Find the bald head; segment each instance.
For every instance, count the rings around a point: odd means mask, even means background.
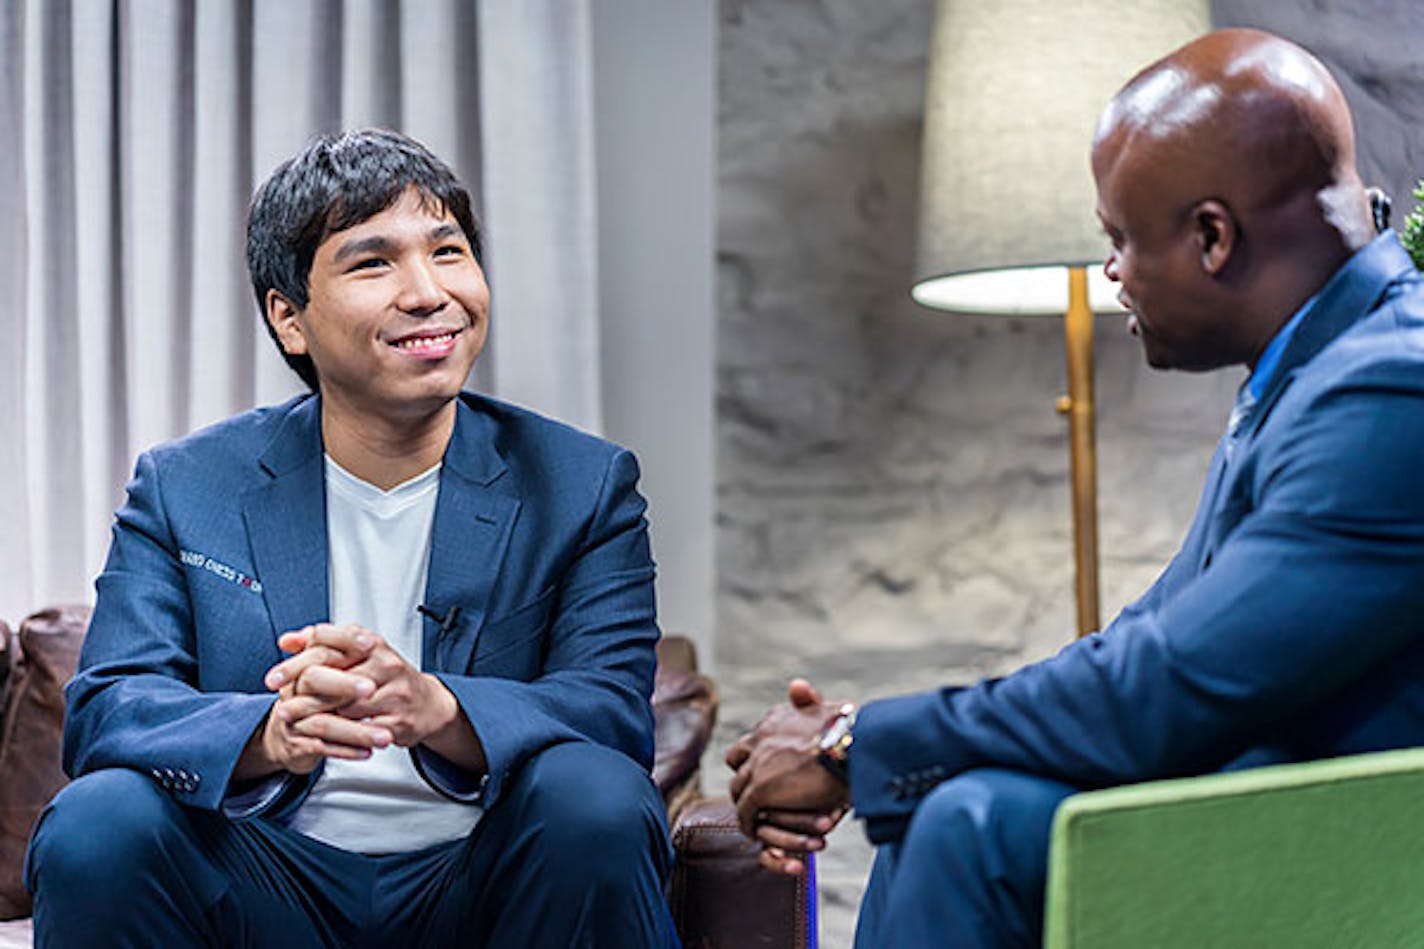
[[[1176,240],[1178,294],[1184,303],[1233,313],[1233,323],[1210,328],[1199,350],[1156,363],[1202,369],[1231,362],[1251,363],[1288,315],[1323,284],[1345,259],[1374,235],[1368,201],[1356,170],[1352,121],[1343,94],[1322,63],[1300,47],[1261,31],[1232,29],[1209,33],[1146,68],[1129,82],[1103,112],[1093,142],[1093,167],[1105,226],[1163,251]],[[1155,315],[1138,310],[1141,334],[1171,329],[1151,324]],[[1122,277],[1127,304],[1137,306],[1141,290]],[[1193,258],[1196,272],[1184,264]]]
[[[1315,57],[1294,44],[1261,31],[1236,29],[1216,31],[1192,42],[1142,71],[1118,94],[1103,113],[1095,139],[1095,148],[1115,143],[1114,155],[1157,163],[1161,185],[1180,196],[1220,194],[1239,215],[1256,215],[1293,201],[1315,201],[1324,219],[1335,224],[1348,244],[1357,247],[1369,239],[1368,214],[1362,189],[1352,196],[1340,192],[1359,184],[1355,163],[1353,130],[1348,106],[1334,78]],[[1358,214],[1341,206],[1356,198]]]

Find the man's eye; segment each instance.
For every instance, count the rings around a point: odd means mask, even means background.
[[[377,269],[385,266],[387,262],[384,258],[374,257],[360,259],[353,263],[349,269],[352,272],[356,271]]]
[[[435,251],[435,256],[440,257],[448,257],[463,256],[465,252],[463,247],[455,244],[439,246]]]

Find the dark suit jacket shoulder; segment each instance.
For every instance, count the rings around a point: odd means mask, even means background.
[[[1424,743],[1424,495],[1418,475],[1424,468],[1424,283],[1391,233],[1359,251],[1322,289],[1289,342],[1262,395],[1238,431],[1219,444],[1198,511],[1182,547],[1158,581],[1105,629],[1003,679],[867,704],[857,722],[850,767],[854,804],[875,839],[892,838],[924,793],[949,776],[980,766],[1010,767],[1087,788],[1273,762],[1302,760]]]

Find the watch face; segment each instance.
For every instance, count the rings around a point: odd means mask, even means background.
[[[842,711],[831,723],[820,738],[819,748],[822,753],[838,760],[844,760],[850,746],[852,737],[851,730],[855,717],[854,710]]]

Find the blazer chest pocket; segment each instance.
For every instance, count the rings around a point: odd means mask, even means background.
[[[542,670],[545,639],[556,599],[556,589],[551,588],[530,603],[488,624],[478,638],[470,670],[471,675],[507,678],[528,682],[537,677]]]

